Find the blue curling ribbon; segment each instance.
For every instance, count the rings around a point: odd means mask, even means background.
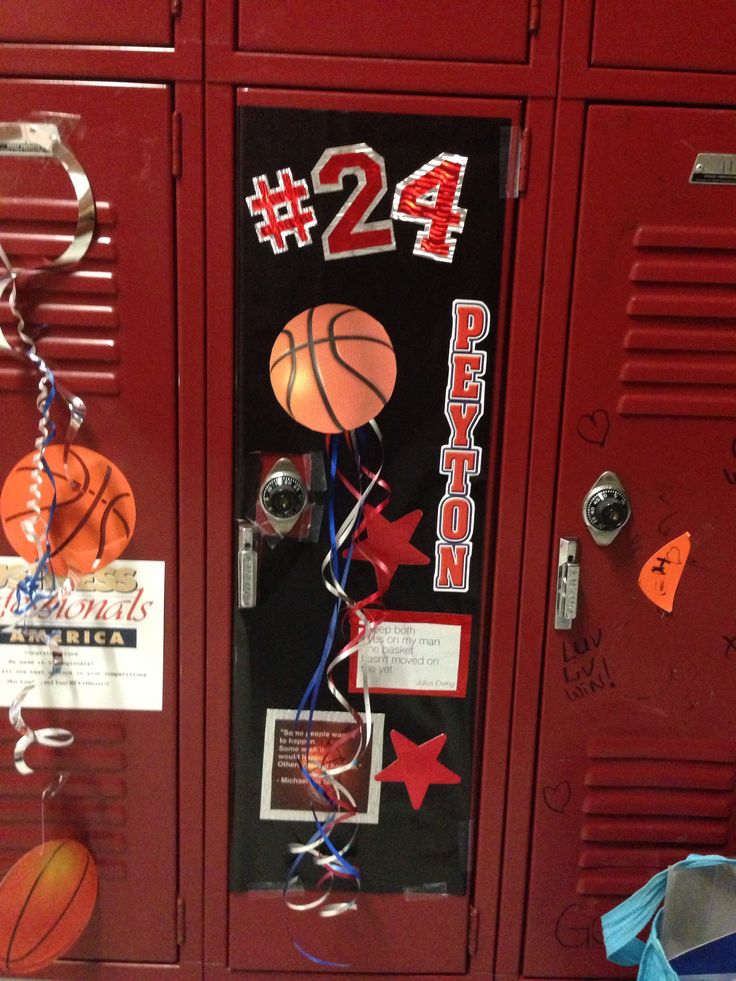
[[[312,954],[308,951],[294,939],[293,943],[298,952],[303,956],[312,962],[321,966],[342,968],[346,969],[351,967],[351,963],[332,961],[320,958]]]
[[[46,428],[46,435],[39,448],[42,469],[52,486],[52,495],[44,535],[44,551],[32,573],[25,576],[16,586],[16,600],[19,615],[25,615],[39,603],[53,598],[57,592],[54,572],[50,565],[51,551],[49,531],[57,507],[57,490],[55,478],[44,455],[47,448],[54,440],[56,432],[55,423],[50,418],[51,409],[56,395],[56,386],[53,372],[42,362],[42,368],[49,382],[49,389],[41,408],[42,418]],[[51,577],[51,589],[44,589],[43,584],[47,574]],[[59,604],[58,599],[48,611],[52,612]]]
[[[355,530],[363,525],[365,500],[376,485],[389,489],[380,479],[383,462],[382,454],[376,474],[364,469],[361,455],[371,428],[382,448],[381,434],[374,420],[367,425],[351,433],[349,443],[356,474],[354,487],[343,475],[339,467],[340,454],[346,438],[343,433],[328,438],[327,451],[329,461],[328,508],[329,552],[321,561],[324,584],[335,600],[321,656],[294,715],[297,721],[306,713],[306,761],[299,766],[305,780],[329,810],[328,816],[322,820],[312,806],[315,829],[306,842],[289,846],[294,855],[284,888],[284,897],[290,908],[304,911],[320,907],[330,894],[335,877],[351,879],[359,891],[361,886],[361,871],[345,857],[355,839],[355,831],[341,850],[330,840],[334,830],[349,814],[344,813],[346,806],[354,812],[356,803],[347,789],[335,776],[355,766],[370,742],[372,726],[368,691],[364,692],[365,712],[362,717],[355,712],[335,685],[332,675],[333,668],[351,656],[358,648],[354,639],[332,657],[341,611],[353,609],[363,627],[368,622],[361,609],[364,604],[354,602],[345,591],[353,555]],[[321,786],[310,772],[310,749],[318,696],[325,683],[338,701],[353,717],[360,732],[360,747],[351,761],[335,768],[324,766],[324,773],[332,787]],[[289,902],[288,894],[297,879],[297,874],[305,855],[310,855],[315,865],[323,870],[317,889],[328,883],[320,898],[300,904]],[[336,517],[336,495],[340,480],[358,500],[338,528]],[[292,938],[295,949],[310,962],[323,967],[345,969],[352,965],[318,957]],[[321,916],[336,916],[355,907],[355,898],[322,907]]]
[[[317,700],[324,680],[325,670],[333,647],[343,601],[337,599],[334,605],[320,660],[301,699],[296,712],[296,721],[300,719],[308,703],[306,743],[308,759]],[[330,441],[330,475],[328,497],[328,519],[332,570],[334,577],[344,591],[352,558],[353,544],[351,540],[344,565],[341,571],[335,516],[335,490],[340,446],[342,442],[342,433]],[[322,840],[332,854],[340,872],[353,878],[360,882],[361,872],[341,854],[332,842],[326,829],[327,822],[322,823],[315,815],[316,830],[306,844],[310,845]],[[311,775],[306,767],[301,766],[302,773],[310,785],[326,803],[332,805],[333,801]],[[288,872],[287,881],[291,881],[307,853],[303,852],[296,856]],[[332,964],[317,959],[317,963]]]

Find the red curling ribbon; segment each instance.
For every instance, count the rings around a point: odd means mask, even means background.
[[[366,425],[374,432],[380,450],[381,461],[375,472],[362,465],[355,433],[345,433],[345,440],[354,457],[359,487],[355,486],[338,464],[335,475],[355,499],[355,503],[335,533],[333,542],[321,564],[324,586],[342,605],[345,616],[356,618],[358,625],[356,636],[343,646],[325,667],[325,682],[334,699],[354,719],[355,724],[329,746],[320,759],[307,758],[303,772],[310,778],[314,796],[333,808],[326,818],[320,820],[314,807],[313,814],[318,829],[306,843],[294,843],[288,847],[292,856],[310,855],[315,866],[324,870],[315,887],[322,892],[316,899],[298,903],[288,897],[297,880],[296,876],[288,882],[285,891],[285,900],[290,909],[300,911],[318,910],[322,917],[334,917],[356,908],[356,896],[341,902],[327,902],[336,879],[354,882],[356,890],[360,890],[360,877],[356,870],[350,873],[340,861],[350,850],[358,833],[356,825],[346,844],[338,849],[331,840],[333,832],[357,813],[357,802],[338,777],[358,766],[371,745],[373,729],[370,695],[367,685],[363,686],[363,714],[353,707],[338,686],[334,677],[336,668],[351,657],[360,655],[360,645],[382,621],[380,609],[383,593],[380,589],[359,600],[351,598],[340,580],[336,558],[364,528],[364,512],[369,498],[379,486],[387,496],[375,506],[380,512],[387,506],[391,487],[381,476],[383,461],[383,440],[378,426],[374,419]],[[316,958],[294,941],[295,947],[311,961],[329,966],[346,966]],[[341,750],[356,743],[348,761],[333,765],[334,756],[342,755]],[[327,453],[331,456],[334,444],[327,438]]]

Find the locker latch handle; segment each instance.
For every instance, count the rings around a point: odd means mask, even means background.
[[[250,609],[255,607],[257,599],[258,545],[258,529],[248,521],[238,521],[237,580],[238,605],[239,609]]]
[[[559,538],[558,566],[555,617],[555,630],[570,630],[577,613],[578,591],[580,572],[580,567],[577,561],[578,547],[578,540],[573,538]]]

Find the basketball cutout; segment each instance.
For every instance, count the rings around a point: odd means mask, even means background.
[[[275,340],[270,357],[271,385],[281,406],[300,424],[321,433],[336,433],[355,429],[377,416],[392,394],[396,378],[396,360],[391,342],[383,326],[368,314],[356,308],[341,304],[324,304],[304,311],[287,323]]]
[[[90,852],[80,843],[71,839],[47,841],[23,855],[10,869],[0,884],[0,966],[3,976],[24,975],[40,970],[69,950],[85,929],[95,906],[98,884],[96,864]]]
[[[104,567],[120,555],[133,534],[136,518],[135,502],[130,485],[120,470],[102,455],[85,447],[73,447],[69,453],[69,481],[64,470],[62,445],[54,444],[46,450],[46,461],[56,483],[57,504],[49,529],[51,552],[50,564],[56,576],[63,576],[72,570],[82,575]],[[7,478],[0,495],[0,516],[5,534],[14,550],[29,563],[37,560],[36,545],[26,537],[22,524],[34,515],[28,507],[31,476],[34,468],[34,453],[30,453],[19,462]],[[40,504],[42,517],[48,518],[53,491],[48,475],[43,473]]]

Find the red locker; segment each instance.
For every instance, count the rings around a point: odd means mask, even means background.
[[[232,858],[226,832],[231,814],[233,751],[212,731],[207,764],[207,836],[205,945],[210,977],[245,976],[268,970],[305,976],[316,968],[295,949],[307,934],[318,955],[348,963],[343,973],[390,976],[398,972],[435,977],[467,973],[488,976],[492,959],[498,862],[500,858],[500,813],[505,757],[502,742],[484,748],[484,765],[475,799],[480,812],[477,860],[471,889],[466,896],[442,894],[417,901],[410,895],[366,892],[359,897],[358,913],[329,920],[303,919],[288,912],[276,883],[227,893],[227,869]],[[225,177],[208,186],[208,210],[219,217],[208,237],[210,350],[209,391],[223,393],[232,390],[235,354],[233,343],[234,297],[243,290],[242,279],[232,279],[236,233],[253,235],[252,222],[226,177],[234,172],[246,195],[248,173],[240,174],[234,154],[234,120],[240,106],[339,111],[346,119],[380,113],[456,117],[459,124],[498,116],[533,125],[536,139],[535,181],[520,201],[517,238],[523,259],[513,290],[513,318],[493,385],[493,400],[500,398],[505,384],[512,394],[506,420],[507,434],[528,432],[534,336],[524,325],[535,321],[540,264],[551,104],[543,101],[523,107],[508,101],[394,97],[349,93],[235,89],[222,80],[209,86],[207,111],[209,164]],[[513,644],[514,571],[520,559],[518,544],[523,516],[524,440],[505,437],[506,494],[501,502],[502,516],[486,575],[497,582],[491,646],[503,652]],[[208,490],[211,605],[231,593],[233,582],[221,556],[232,553],[234,519],[239,516],[229,477],[233,470],[233,433],[219,397],[210,406]],[[211,615],[208,624],[210,678],[207,717],[232,719],[230,699],[245,697],[242,683],[232,695],[229,680],[233,653],[230,621]],[[502,731],[507,709],[492,698],[486,728]],[[257,715],[251,724],[239,724],[239,732],[248,731],[258,754],[259,722]],[[263,357],[260,345],[247,364],[256,377]],[[241,134],[245,146],[258,118],[254,112]],[[281,76],[290,71],[288,64],[276,59],[272,71]],[[263,307],[243,321],[261,324]],[[509,331],[507,313],[498,319],[499,332]],[[258,799],[261,777],[252,783],[250,797]],[[291,155],[297,155],[298,141],[295,118]],[[509,275],[514,261],[506,251],[503,263]],[[517,367],[505,383],[507,358]],[[263,280],[262,295],[280,281]],[[211,63],[221,72],[225,63],[213,54]],[[407,123],[405,144],[411,146],[412,130]],[[236,392],[246,391],[240,374]],[[263,442],[269,436],[260,416]],[[375,73],[379,79],[386,65],[377,65]],[[498,655],[501,672],[509,665]],[[234,75],[238,63],[232,62],[228,72]],[[478,747],[485,740],[478,728]],[[390,173],[390,184],[402,174]],[[481,274],[477,288],[486,288]]]
[[[66,976],[83,976],[90,962],[130,962],[118,976],[132,976],[136,964],[176,965],[183,937],[177,932],[177,904],[181,895],[178,766],[180,720],[195,727],[196,704],[179,713],[179,674],[187,664],[197,675],[196,641],[179,653],[178,494],[177,460],[188,461],[198,442],[189,409],[178,406],[175,217],[175,187],[172,169],[172,86],[157,84],[6,80],[0,82],[0,118],[14,121],[42,111],[79,117],[67,140],[88,176],[98,208],[95,235],[86,257],[69,272],[50,273],[23,293],[27,322],[49,325],[39,345],[63,384],[86,401],[87,417],[78,441],[112,458],[130,478],[138,506],[137,527],[124,559],[133,571],[139,559],[165,562],[164,648],[161,711],[26,710],[32,725],[66,726],[77,737],[73,747],[60,753],[33,747],[27,757],[37,773],[24,778],[12,768],[13,732],[6,723],[2,736],[0,847],[3,870],[40,840],[40,792],[60,765],[71,772],[66,788],[46,806],[46,836],[72,836],[90,845],[100,868],[100,893],[92,922],[69,956],[81,963]],[[68,179],[60,165],[37,159],[5,160],[0,171],[3,245],[18,266],[59,254],[73,235],[77,208]],[[36,429],[35,384],[24,367],[3,358],[0,371],[5,423],[4,471],[31,449]],[[181,620],[189,632],[198,619],[196,593]],[[3,331],[15,330],[7,302],[2,302],[0,317]],[[197,781],[191,778],[181,793],[184,800],[197,801]],[[196,562],[199,518],[191,536],[190,558]],[[177,442],[183,432],[192,440],[179,456]],[[196,327],[181,356],[195,346]],[[196,501],[196,478],[186,492]],[[189,571],[189,582],[197,583],[198,569]],[[191,291],[192,310],[196,309],[196,290]],[[196,825],[196,804],[188,826]],[[196,862],[195,838],[189,852]]]
[[[580,592],[578,615],[570,631],[554,630],[554,594],[548,596],[540,716],[524,694],[523,674],[534,676],[536,658],[529,629],[523,630],[517,673],[518,712],[513,744],[511,807],[522,808],[525,765],[533,776],[529,868],[526,886],[511,885],[507,924],[519,915],[516,888],[528,923],[520,961],[523,977],[605,977],[621,973],[605,961],[598,916],[645,882],[652,873],[691,852],[732,852],[736,751],[728,726],[731,687],[729,605],[731,461],[734,449],[732,246],[730,186],[690,182],[698,152],[734,150],[731,113],[712,110],[598,105],[587,110],[556,488],[549,594],[557,583],[557,539],[574,537],[579,540]],[[581,508],[586,492],[607,469],[619,475],[631,499],[632,519],[608,548],[595,544],[584,525]],[[656,555],[678,562],[672,540],[689,531],[692,547],[670,616],[655,607],[636,586],[640,570],[657,565]],[[540,449],[530,473],[551,472],[551,455]],[[534,755],[524,746],[529,727],[539,727]],[[539,541],[531,546],[534,560],[542,559]],[[511,964],[502,949],[501,965]]]
[[[346,31],[326,7],[317,11],[295,4],[267,9],[211,3],[207,12],[206,59],[208,168],[219,176],[207,188],[208,214],[215,216],[208,233],[209,392],[217,394],[210,404],[208,439],[208,574],[211,611],[232,592],[231,567],[222,558],[232,554],[234,520],[239,514],[230,477],[233,471],[233,430],[222,400],[233,389],[235,298],[242,289],[242,269],[234,264],[236,235],[254,232],[229,175],[243,181],[234,155],[236,114],[243,105],[336,110],[345,116],[386,112],[484,119],[505,112],[529,130],[534,143],[533,180],[526,184],[527,162],[521,159],[520,181],[523,197],[509,206],[519,214],[515,227],[516,260],[507,252],[503,321],[506,338],[492,398],[506,399],[504,433],[489,453],[504,451],[499,472],[504,475],[494,547],[487,568],[488,583],[494,581],[493,613],[489,618],[492,674],[497,678],[509,675],[513,650],[533,372],[552,113],[560,6],[550,3],[540,21],[536,4],[487,5],[474,22],[477,6],[453,14],[453,30],[438,30],[430,17],[411,17],[407,10],[362,8],[350,12],[351,22],[366,26]],[[476,814],[472,884],[466,896],[440,895],[416,901],[409,895],[365,891],[359,898],[359,912],[331,921],[290,916],[277,887],[227,892],[228,867],[232,859],[227,833],[235,814],[248,805],[241,790],[232,805],[234,756],[217,729],[208,732],[205,892],[205,958],[208,978],[243,977],[274,969],[283,976],[307,976],[320,968],[298,954],[294,941],[309,936],[313,953],[350,964],[344,969],[333,968],[331,976],[389,976],[402,971],[421,976],[490,975],[494,953],[508,706],[492,684],[482,686],[485,722],[477,722],[477,749],[483,761],[474,795]],[[208,719],[233,720],[231,680],[233,645],[230,620],[214,614],[208,618]],[[505,95],[519,92],[541,96],[531,101],[442,99],[441,92]],[[257,754],[263,731],[255,714],[252,723],[240,723],[238,732],[248,731]],[[301,131],[295,124],[292,153],[284,153],[284,166],[297,151]],[[423,97],[372,95],[389,91],[430,93]],[[252,356],[252,371],[256,374],[263,355],[260,344]],[[258,800],[260,778],[252,783],[251,797]],[[263,307],[249,317],[260,325]],[[406,146],[411,150],[412,132],[407,125]],[[404,174],[390,174],[390,188]],[[245,123],[245,141],[255,121]],[[270,280],[264,279],[262,293],[267,296]],[[316,161],[296,173],[301,178]],[[243,697],[242,683],[233,696]]]

